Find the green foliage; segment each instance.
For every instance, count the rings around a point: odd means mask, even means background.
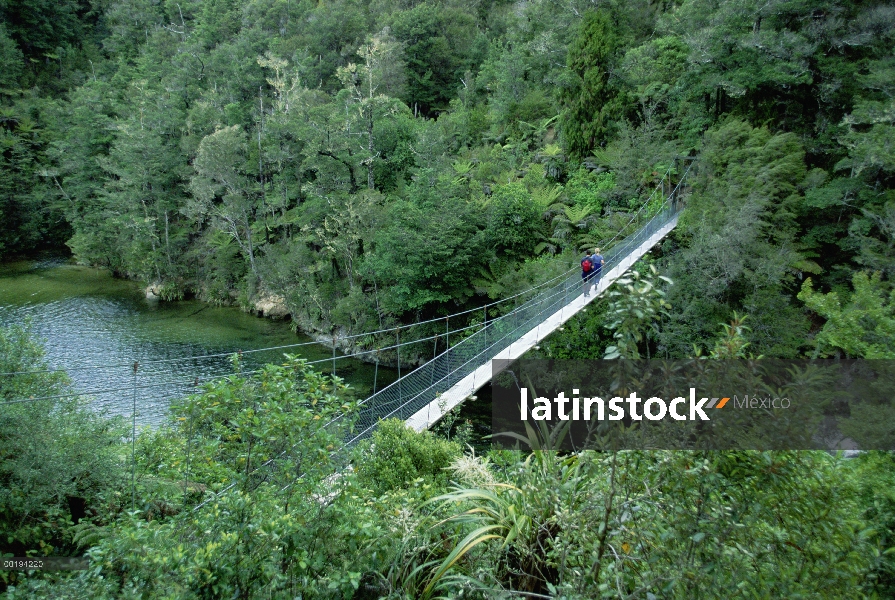
[[[190,180],[196,201],[186,208],[192,216],[199,219],[212,218],[216,228],[236,243],[249,263],[252,275],[257,278],[256,253],[261,242],[254,230],[258,198],[248,173],[248,150],[246,136],[239,126],[235,126],[222,129],[204,138],[199,147],[194,165],[198,174]]]
[[[854,260],[866,268],[875,270],[884,274],[890,278],[895,274],[895,203],[890,199],[894,196],[891,191],[882,196],[881,200],[887,200],[884,205],[876,204],[863,209],[863,216],[854,218],[849,229],[849,245],[858,246],[858,255]]]
[[[883,6],[829,2],[821,9],[787,1],[717,5],[699,0],[665,4],[608,2],[597,10],[581,0],[558,6],[542,0],[516,5],[504,1],[404,3],[348,0],[320,3],[268,1],[58,3],[51,7],[19,0],[4,6],[0,45],[4,114],[0,203],[4,255],[30,252],[66,240],[80,262],[106,266],[117,273],[217,302],[251,302],[269,290],[288,298],[302,329],[363,328],[367,318],[348,323],[372,287],[386,299],[385,317],[400,320],[453,307],[472,308],[496,286],[472,286],[454,274],[480,273],[494,248],[508,260],[490,274],[499,281],[536,252],[554,254],[609,239],[682,150],[696,150],[706,128],[731,116],[802,138],[813,175],[797,182],[808,202],[793,207],[801,254],[788,267],[822,277],[822,285],[847,284],[852,261],[890,275],[892,262],[891,210],[891,16]],[[447,284],[428,271],[427,243],[400,248],[411,259],[398,276],[386,275],[395,259],[377,239],[384,226],[401,238],[398,214],[404,202],[425,205],[413,221],[439,223],[446,212],[463,214],[464,226],[444,225],[484,260],[447,260]],[[722,307],[698,306],[709,325],[737,310],[795,316],[787,309],[789,286],[775,294],[759,294]],[[752,336],[779,354],[794,355],[803,327],[790,328],[778,345],[769,333],[779,324],[752,319]],[[544,222],[534,222],[526,206],[504,206],[521,178]],[[364,189],[385,194],[373,200],[375,210],[341,210]],[[457,205],[491,196],[490,213]],[[450,166],[460,161],[471,165],[459,184]],[[281,256],[291,256],[287,272],[272,263]],[[543,203],[557,188],[562,183],[565,196]],[[587,158],[587,172],[567,157]],[[452,245],[431,233],[421,240]]]
[[[608,293],[609,304],[606,315],[608,321],[607,328],[614,331],[615,346],[606,347],[604,359],[626,358],[637,359],[641,358],[640,348],[641,342],[646,348],[646,355],[649,356],[649,333],[658,331],[658,321],[671,306],[665,299],[666,293],[659,287],[662,281],[671,286],[671,279],[659,275],[654,265],[649,265],[649,270],[644,275],[637,271],[631,271],[629,276],[618,279]]]
[[[4,71],[0,78],[0,89],[7,90],[14,88],[18,85],[18,82],[24,68],[24,56],[14,40],[10,38],[5,23],[0,23],[0,64],[4,64]]]
[[[298,357],[286,355],[283,363],[266,365],[260,372],[250,377],[234,376],[207,384],[204,390],[172,408],[175,429],[170,433],[162,431],[148,433],[144,462],[146,473],[177,480],[186,468],[184,443],[197,449],[201,457],[192,463],[196,469],[188,474],[191,481],[214,489],[235,481],[249,490],[256,485],[257,471],[273,460],[279,465],[279,476],[284,484],[293,477],[312,472],[318,476],[331,468],[330,458],[320,450],[332,451],[340,446],[339,432],[349,427],[353,411],[347,388],[340,380],[313,371]],[[157,459],[154,444],[171,435],[179,440],[179,446],[168,449],[175,454],[163,460]],[[269,474],[264,476],[266,481],[271,482]]]
[[[0,256],[7,256],[31,252],[44,241],[50,244],[58,243],[59,228],[52,221],[59,216],[56,212],[48,210],[45,196],[46,190],[39,176],[47,145],[47,135],[41,123],[34,119],[41,114],[37,107],[29,111],[26,106],[0,109],[0,216],[4,223],[0,236]]]
[[[370,447],[360,455],[355,467],[360,485],[371,490],[374,494],[378,495],[407,486],[416,480],[421,479],[426,483],[442,486],[446,484],[448,475],[445,470],[448,465],[461,454],[461,445],[442,439],[427,431],[418,433],[409,428],[404,422],[397,419],[389,419],[381,422],[374,432]]]
[[[534,245],[540,236],[543,221],[540,212],[532,204],[529,193],[521,183],[510,184],[497,186],[489,203],[489,220],[485,235],[489,247],[493,248],[500,254],[515,256],[526,256],[531,254]]]
[[[32,339],[26,327],[13,326],[0,329],[0,385],[0,533],[0,552],[15,556],[34,555],[66,556],[75,552],[76,524],[82,527],[92,521],[103,522],[118,506],[121,500],[118,485],[123,474],[120,441],[126,431],[118,419],[107,420],[93,411],[85,400],[70,392],[65,373],[49,371],[42,347]],[[16,582],[16,573],[6,571],[1,582],[6,583]]]
[[[493,558],[491,575],[512,589],[536,593],[547,592],[559,582],[555,563],[551,559],[554,544],[561,533],[564,510],[571,510],[584,519],[592,516],[581,503],[586,494],[586,479],[580,468],[577,456],[562,458],[552,451],[536,451],[516,466],[513,484],[493,483],[481,488],[460,488],[429,501],[441,503],[441,510],[451,509],[449,516],[438,524],[450,531],[455,542],[454,549],[432,573],[429,588],[463,557],[477,547],[491,540],[497,541],[489,553]]]
[[[4,3],[0,12],[0,20],[7,24],[9,35],[27,55],[31,60],[40,57],[59,58],[51,55],[54,51],[59,52],[62,44],[74,42],[84,35],[85,23],[81,18],[85,7],[75,0],[66,0],[59,2],[47,2],[40,0],[12,0]]]
[[[665,299],[632,279],[630,293],[599,300],[542,344],[541,354],[555,358],[643,355],[730,357],[797,357],[808,344],[809,322],[794,293],[818,316],[817,353],[889,357],[895,246],[892,143],[895,28],[891,7],[879,3],[685,0],[675,3],[552,1],[317,2],[258,0],[92,2],[13,0],[0,5],[0,252],[5,257],[68,244],[78,260],[213,302],[251,304],[260,293],[281,293],[302,330],[361,332],[480,306],[483,299],[516,294],[565,270],[575,249],[613,238],[652,191],[680,153],[701,156],[679,198],[687,208],[658,261],[675,282]],[[628,454],[466,463],[472,491],[418,508],[417,503],[441,492],[457,447],[392,430],[393,454],[370,452],[383,468],[333,480],[341,430],[321,427],[348,403],[342,385],[289,359],[286,364],[211,385],[176,408],[173,421],[138,436],[138,513],[124,516],[112,482],[120,482],[121,432],[74,400],[21,403],[3,409],[3,516],[18,551],[42,542],[54,553],[90,547],[91,572],[30,581],[12,593],[21,597],[392,597],[501,595],[522,592],[563,597],[831,597],[892,594],[890,478],[887,457],[862,457],[855,468],[816,454]],[[67,392],[62,377],[38,374],[2,381],[3,399]],[[40,354],[19,330],[5,334],[0,363],[40,365]],[[182,507],[232,483],[239,489],[194,513]],[[76,535],[70,497],[87,508]],[[890,419],[879,418],[862,435],[882,435]],[[268,475],[254,469],[270,459],[280,465]],[[27,461],[49,463],[37,471],[23,469]],[[421,449],[438,450],[438,467]],[[856,265],[881,275],[854,274]],[[31,505],[16,490],[32,490]]]
[[[854,462],[852,472],[858,491],[862,515],[874,534],[872,539],[876,549],[871,555],[872,569],[863,586],[868,593],[875,594],[882,598],[892,595],[895,591],[895,535],[895,473],[893,466],[895,458],[892,453],[879,452],[862,453]]]
[[[107,219],[102,225],[104,237],[113,242],[102,252],[113,260],[109,265],[114,270],[147,281],[163,282],[177,278],[183,272],[176,260],[186,247],[186,231],[182,224],[178,202],[185,180],[180,151],[165,140],[171,124],[170,117],[147,104],[145,82],[138,82],[136,91],[140,117],[119,123],[114,142],[107,157],[101,159],[100,164],[111,177],[98,195]],[[100,263],[103,256],[97,256],[84,249],[80,256]]]
[[[853,291],[845,300],[835,291],[825,294],[815,292],[811,277],[805,281],[798,296],[808,308],[822,316],[826,321],[814,340],[818,353],[827,356],[843,351],[848,357],[874,359],[895,358],[895,293],[888,282],[883,282],[879,273],[858,272],[852,277]]]
[[[587,206],[596,211],[600,210],[606,194],[615,188],[616,182],[616,177],[613,172],[607,172],[596,174],[581,166],[570,178],[565,187],[565,191],[570,201],[573,205]]]
[[[866,571],[869,562],[854,551],[868,546],[867,535],[859,521],[852,518],[855,502],[852,483],[826,479],[843,469],[821,453],[765,453],[743,452],[708,455],[685,453],[626,458],[628,468],[637,463],[660,480],[643,479],[645,486],[637,516],[618,506],[618,525],[633,516],[632,526],[618,529],[610,536],[626,556],[609,558],[605,573],[608,580],[618,585],[632,585],[635,581],[656,593],[684,596],[708,594],[724,596],[740,593],[798,595],[832,598],[849,591]],[[630,471],[621,478],[622,497],[630,497]],[[623,565],[638,558],[643,567],[634,575]],[[664,512],[657,523],[655,511],[666,501],[675,507]],[[667,472],[662,464],[676,464],[678,468]]]
[[[722,324],[721,328],[714,346],[707,358],[714,359],[734,359],[755,358],[748,354],[746,350],[749,345],[747,338],[749,328],[743,324],[747,318],[746,316],[740,316],[735,313],[732,318],[730,324]]]
[[[557,254],[611,238],[680,152],[697,149],[705,129],[732,116],[803,139],[812,175],[794,183],[806,198],[767,218],[770,230],[800,241],[787,270],[811,272],[825,285],[846,285],[852,262],[889,274],[893,271],[891,223],[891,30],[886,7],[831,2],[821,11],[793,2],[714,4],[699,0],[657,5],[641,1],[593,6],[579,0],[559,6],[540,0],[517,6],[503,2],[323,2],[66,3],[32,15],[40,6],[16,1],[6,7],[0,50],[4,58],[4,137],[0,191],[4,254],[25,253],[66,240],[78,260],[173,290],[172,297],[194,295],[212,302],[252,304],[262,292],[283,294],[302,329],[362,328],[383,318],[401,321],[454,308],[473,308],[534,253]],[[693,305],[709,328],[734,310],[751,315],[752,340],[760,352],[797,354],[804,323],[790,307],[791,283],[784,281],[774,293],[745,294],[745,277],[727,298]],[[712,331],[683,322],[667,348],[678,354],[689,351],[690,337],[711,338]],[[442,272],[430,270],[431,246],[443,247]],[[485,268],[494,285],[470,284]],[[404,202],[421,207],[405,223]],[[739,162],[714,164],[717,176]],[[451,165],[470,164],[460,180]],[[503,261],[488,268],[494,250]],[[782,318],[755,319],[759,311]],[[567,158],[586,158],[586,169]],[[776,193],[760,186],[755,195]]]
[[[436,500],[453,509],[440,525],[451,532],[452,552],[431,566],[430,585],[445,575],[476,577],[487,589],[559,594],[570,597],[615,597],[639,590],[654,595],[727,597],[745,590],[757,596],[767,592],[828,598],[849,593],[873,567],[873,549],[880,540],[854,512],[860,504],[851,468],[820,453],[691,453],[629,452],[604,455],[582,454],[562,459],[550,453],[536,452],[508,472],[510,483],[496,482],[480,488],[461,488]]]
[[[354,472],[337,472],[343,428],[325,428],[326,417],[346,408],[338,381],[313,373],[300,361],[288,359],[284,365],[268,365],[259,375],[214,382],[173,410],[171,425],[142,433],[138,445],[139,509],[116,519],[78,525],[76,538],[85,548],[91,564],[87,571],[17,581],[6,593],[11,598],[67,596],[101,598],[242,596],[252,598],[300,594],[316,597],[455,597],[474,589],[493,597],[509,591],[572,597],[609,597],[637,592],[676,597],[779,594],[788,597],[836,598],[856,591],[887,596],[893,583],[891,455],[872,453],[850,462],[813,452],[623,452],[562,455],[542,448],[528,454],[492,453],[493,461],[461,453],[459,445],[426,433],[415,433],[398,420],[382,421],[369,447],[354,454]],[[744,326],[736,319],[719,340],[714,355],[742,354]],[[240,482],[236,489],[211,498],[195,511],[181,509],[181,501],[228,482]],[[37,356],[34,346],[10,345],[8,355],[24,361]],[[273,457],[272,468],[247,477],[249,463]],[[452,491],[442,492],[449,478],[458,483]],[[68,448],[82,442],[63,437]],[[121,433],[107,441],[114,450]]]
[[[554,103],[531,76],[532,60],[526,48],[521,45],[510,46],[492,45],[489,58],[482,64],[478,79],[474,83],[480,87],[485,87],[491,92],[488,105],[492,122],[492,132],[499,139],[508,138],[515,141],[530,141],[536,143],[540,142],[546,132],[546,127],[551,126],[555,117]]]
[[[623,80],[630,86],[641,104],[648,105],[665,104],[674,101],[674,94],[682,93],[680,89],[676,89],[679,80],[686,70],[686,60],[689,49],[683,39],[676,36],[668,36],[649,41],[627,51],[622,62]]]
[[[405,102],[428,115],[447,107],[448,101],[460,83],[460,78],[480,60],[479,38],[473,17],[461,9],[432,3],[423,2],[403,11],[396,12],[390,19],[392,32],[399,41],[403,43],[407,66],[407,89]]]
[[[474,434],[472,421],[468,418],[462,419],[460,412],[463,405],[461,404],[444,413],[441,418],[430,430],[437,435],[451,441],[455,442],[464,448],[472,443]],[[443,413],[446,408],[446,403],[442,401],[438,405]]]
[[[385,216],[386,225],[377,231],[373,240],[374,253],[366,259],[364,272],[375,278],[379,285],[389,287],[381,295],[380,301],[385,309],[394,314],[398,314],[434,303],[445,303],[453,299],[466,299],[473,295],[468,275],[487,262],[489,255],[478,225],[482,214],[473,204],[460,201],[454,205],[444,200],[438,200],[432,205],[423,207],[405,203],[395,203],[390,206]],[[430,189],[423,189],[422,193],[435,193]]]
[[[584,15],[578,35],[569,47],[567,63],[573,80],[562,94],[565,111],[563,115],[563,130],[567,147],[573,156],[583,157],[611,135],[612,122],[619,112],[619,105],[614,91],[608,85],[609,64],[617,48],[617,34],[612,27],[608,13],[601,11],[591,11]]]
[[[81,527],[78,539],[88,550],[92,569],[47,588],[35,580],[21,593],[32,598],[39,591],[51,595],[64,591],[78,597],[148,597],[171,596],[193,598],[235,594],[249,590],[253,597],[299,588],[312,595],[330,594],[340,598],[359,586],[358,553],[374,543],[379,533],[371,520],[364,525],[361,515],[371,511],[333,472],[342,464],[342,441],[351,424],[353,407],[340,380],[311,371],[303,360],[288,356],[282,365],[268,365],[252,377],[235,376],[207,384],[203,390],[173,407],[170,422],[142,432],[137,442],[137,510],[120,515],[113,522]],[[89,461],[60,456],[58,465],[96,467]],[[119,452],[121,434],[109,431],[107,445]],[[80,448],[71,435],[58,441],[71,452]],[[66,491],[65,482],[54,482],[57,493]],[[203,497],[208,502],[200,508],[190,510]],[[104,455],[96,448],[94,462]],[[82,423],[79,432],[92,433]]]
[[[541,343],[541,348],[535,356],[543,356],[548,358],[567,359],[581,358],[586,359],[593,359],[597,357],[603,357],[608,346],[612,345],[612,334],[606,329],[608,304],[602,295],[567,322],[561,330],[553,333]]]
[[[22,326],[11,326],[0,329],[0,351],[0,372],[14,374],[0,379],[0,390],[4,402],[34,395],[36,391],[41,396],[60,395],[67,389],[68,379],[64,372],[56,371],[42,373],[47,367],[44,358],[44,349],[31,338],[30,323]]]
[[[88,552],[91,562],[90,570],[48,585],[33,580],[10,597],[59,597],[124,598],[171,597],[192,599],[240,595],[249,598],[279,597],[299,593],[315,597],[349,598],[359,585],[362,571],[370,559],[361,557],[383,532],[376,522],[372,508],[352,496],[350,488],[330,487],[333,497],[328,503],[320,503],[304,494],[276,495],[267,487],[258,489],[249,496],[239,492],[229,494],[198,513],[187,512],[166,520],[147,520],[131,514],[118,523],[116,535],[107,537]]]
[[[686,356],[694,340],[709,337],[715,323],[726,321],[731,311],[748,314],[751,328],[749,340],[756,352],[768,356],[790,357],[796,355],[807,334],[807,321],[788,296],[793,287],[799,264],[804,258],[797,241],[798,226],[794,213],[802,201],[798,187],[805,175],[803,150],[793,134],[772,134],[765,129],[756,129],[743,122],[732,121],[708,133],[692,195],[682,216],[680,239],[684,248],[670,263],[669,276],[677,283],[667,298],[673,308],[670,319],[661,336],[661,345],[677,356]]]

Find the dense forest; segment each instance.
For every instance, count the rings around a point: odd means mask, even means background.
[[[557,358],[895,357],[895,5],[869,1],[361,0],[4,0],[0,13],[0,260],[55,252],[141,282],[166,301],[189,297],[256,310],[260,303],[281,303],[302,331],[329,336],[353,334],[443,316],[511,295],[577,264],[581,251],[613,239],[666,173],[682,176],[682,157],[691,157],[685,208],[675,232],[631,274],[653,284],[610,293],[541,345],[534,354]],[[6,596],[69,598],[493,598],[892,597],[895,593],[895,468],[892,453],[865,453],[853,460],[814,452],[627,452],[564,454],[486,449],[452,414],[438,433],[419,434],[385,421],[369,444],[346,449],[343,430],[323,427],[334,414],[346,428],[357,405],[348,388],[291,357],[258,373],[218,381],[173,407],[168,423],[131,437],[124,423],[89,410],[89,400],[72,398],[65,374],[43,372],[42,350],[24,326],[0,330],[0,372],[32,371],[34,376],[0,379],[0,400],[47,396],[49,401],[5,403],[0,411],[0,554],[88,555],[90,570],[63,574],[0,571]],[[895,423],[895,406],[879,406],[879,426]]]
[[[194,295],[212,302],[238,302],[247,307],[266,295],[281,298],[297,324],[306,331],[356,333],[452,312],[525,288],[548,271],[549,258],[605,241],[679,155],[699,154],[698,177],[685,225],[666,250],[672,310],[659,342],[661,352],[681,357],[735,311],[749,315],[753,348],[768,356],[795,357],[808,350],[808,336],[826,318],[829,329],[842,326],[826,292],[837,293],[844,316],[857,301],[846,300],[857,289],[883,312],[854,335],[824,334],[822,351],[891,356],[893,336],[874,339],[869,331],[891,314],[888,278],[893,273],[893,103],[895,8],[883,3],[709,2],[311,2],[270,0],[254,2],[7,2],[2,9],[2,155],[0,252],[5,257],[68,245],[77,260],[144,281],[166,299]],[[852,281],[860,270],[880,276]]]

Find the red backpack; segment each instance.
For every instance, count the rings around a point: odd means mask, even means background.
[[[587,273],[591,271],[593,267],[590,257],[585,257],[581,262],[581,266],[583,273]]]

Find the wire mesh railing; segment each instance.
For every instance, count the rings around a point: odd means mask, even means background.
[[[541,323],[548,317],[567,305],[583,291],[580,275],[574,269],[571,273],[512,311],[485,323],[480,330],[445,351],[411,373],[402,377],[373,395],[364,402],[355,422],[355,433],[348,442],[352,444],[371,435],[379,420],[387,418],[398,418],[405,420],[432,402],[436,402],[439,396],[489,362],[492,358],[508,348]],[[642,245],[671,222],[679,212],[678,192],[686,174],[642,227],[607,250],[603,256],[605,261],[602,272],[607,273],[620,264]]]

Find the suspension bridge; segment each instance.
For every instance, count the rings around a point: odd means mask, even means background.
[[[482,328],[410,373],[367,398],[362,404],[350,444],[370,436],[380,419],[399,418],[418,431],[427,429],[490,381],[492,377],[492,360],[516,360],[561,326],[601,294],[675,228],[681,206],[678,195],[682,179],[665,198],[658,211],[638,229],[604,254],[605,262],[600,280],[588,286],[593,293],[586,296],[579,269],[574,268],[543,289],[534,297],[512,311],[485,323]]]
[[[670,211],[657,220],[655,231],[646,232],[643,240],[626,255],[619,258],[615,265],[604,271],[601,278],[594,284],[586,284],[591,294],[586,296],[582,290],[577,295],[571,292],[582,287],[578,276],[566,283],[566,289],[557,295],[565,301],[558,310],[548,297],[537,310],[530,310],[536,317],[526,320],[523,314],[509,317],[513,330],[509,335],[492,343],[479,354],[492,356],[444,392],[435,392],[435,398],[404,420],[417,431],[427,429],[447,413],[488,383],[494,375],[492,366],[494,360],[512,361],[521,357],[590,303],[607,289],[640,259],[662,240],[677,224],[677,211]],[[434,390],[430,387],[425,393],[409,401],[406,407],[399,408],[403,418],[406,413],[421,402],[420,398],[428,398]],[[485,343],[489,344],[490,338],[499,336],[499,327],[495,327],[494,336],[485,335]],[[515,333],[521,333],[516,340]]]

